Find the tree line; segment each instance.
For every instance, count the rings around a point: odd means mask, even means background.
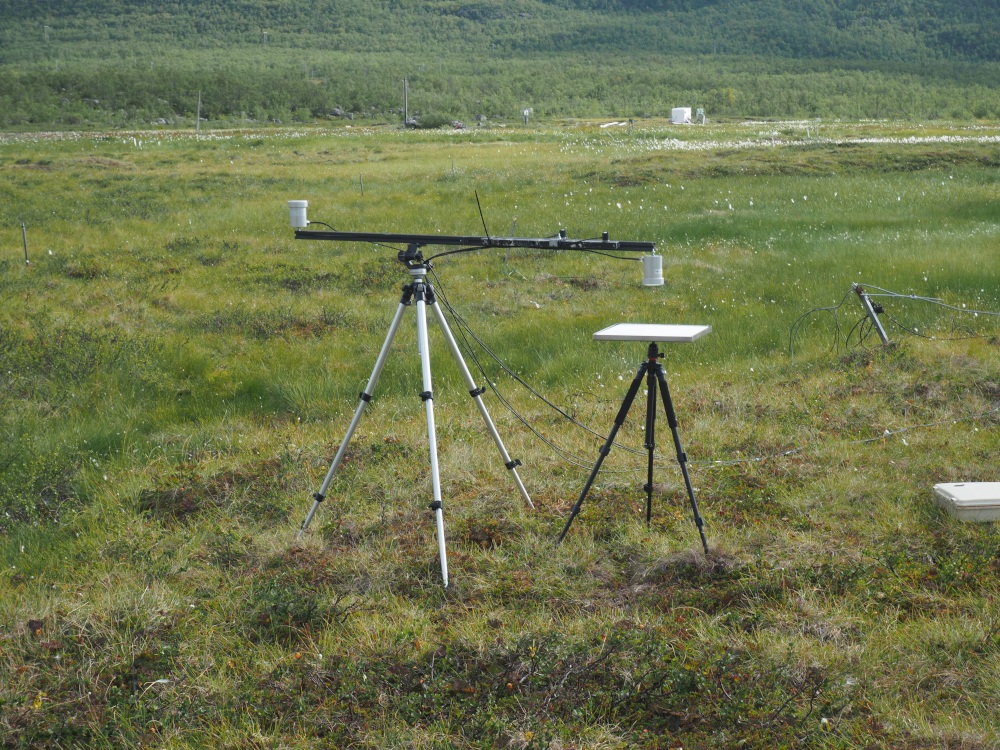
[[[715,117],[988,118],[1000,116],[997,83],[1000,66],[1000,0],[755,0],[378,0],[362,3],[351,0],[52,0],[44,2],[0,1],[0,127],[96,127],[177,124],[192,120],[199,90],[203,95],[205,117],[216,122],[306,121],[340,111],[379,120],[398,116],[401,78],[410,78],[415,109],[449,118],[512,118],[527,105],[543,116],[636,116],[665,114],[674,105],[702,106]]]
[[[439,50],[480,54],[602,50],[623,53],[723,53],[733,55],[858,59],[896,61],[941,60],[1000,61],[1000,0],[504,0],[376,0],[360,3],[353,0],[59,0],[31,3],[19,0],[0,0],[0,62],[18,62],[58,47],[83,57],[103,54],[123,45],[152,44],[186,47],[229,47],[274,45],[290,48],[364,52],[432,52]]]

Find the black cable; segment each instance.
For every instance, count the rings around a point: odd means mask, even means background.
[[[978,316],[1000,316],[1000,312],[973,310],[948,304],[938,298],[934,298],[902,294],[866,283],[853,286],[837,305],[828,307],[816,307],[800,315],[792,324],[789,334],[789,356],[794,357],[794,340],[805,319],[817,312],[830,312],[835,324],[835,345],[839,346],[841,328],[837,313],[858,285],[865,290],[865,297],[888,297],[934,304],[956,312]],[[987,337],[983,334],[976,334],[968,328],[964,329],[971,335],[965,336],[941,337],[922,334],[915,328],[904,325],[878,306],[876,310],[902,331],[930,340],[957,341]],[[845,339],[845,347],[849,347],[852,336],[857,332],[858,338],[858,346],[863,346],[875,328],[875,322],[866,315],[849,330]],[[868,290],[876,290],[881,293],[873,294]],[[953,322],[953,330],[957,327]]]
[[[450,314],[460,337],[462,347],[473,361],[486,383],[502,405],[522,424],[557,455],[565,461],[581,468],[590,469],[592,463],[561,448],[538,431],[528,421],[499,390],[488,374],[470,338],[513,380],[572,424],[605,441],[606,436],[588,427],[537,391],[512,370],[472,329],[451,304],[436,272],[429,268],[443,306]],[[836,328],[835,343],[839,343],[840,325],[837,313],[855,289],[851,288],[836,306],[814,308],[797,318],[790,331],[789,345],[791,354],[796,330],[805,318],[816,312],[831,312]],[[691,465],[706,466],[729,466],[790,456],[802,452],[802,448],[796,447],[772,456],[709,462],[693,461]],[[875,328],[875,324],[868,315],[864,315],[849,329],[844,344],[849,347],[851,338],[857,330],[858,346],[862,346]],[[935,426],[942,422],[906,428],[874,438],[846,441],[847,444],[869,443],[913,429]],[[901,329],[929,339],[935,338],[904,326],[884,311],[879,311]],[[615,447],[624,452],[644,456],[645,452],[615,443]],[[1000,406],[981,414],[963,419],[974,419],[1000,411]],[[435,257],[485,248],[477,247],[443,253]],[[605,473],[634,473],[640,471],[642,466],[631,470],[613,471]],[[888,293],[874,296],[891,296],[913,299],[917,297]],[[919,301],[940,302],[922,297]],[[979,311],[969,311],[981,314],[998,315]],[[953,306],[942,304],[951,309],[962,310]]]
[[[865,316],[861,320],[858,330],[859,342],[859,346],[862,346],[871,334],[873,328],[873,324],[869,316]]]
[[[536,430],[514,407],[492,382],[474,348],[469,341],[469,337],[476,341],[505,372],[534,395],[573,424],[600,438],[607,438],[584,425],[536,391],[506,365],[475,333],[468,324],[449,303],[438,276],[432,270],[443,305],[455,321],[464,348],[472,359],[487,384],[500,402],[514,417],[563,460],[581,468],[590,469],[591,463],[561,448]],[[878,436],[840,442],[846,445],[867,444],[917,429],[924,429],[960,421],[977,420],[1000,412],[1000,405],[984,412],[963,417],[907,427]],[[802,453],[804,448],[798,446],[773,455],[729,460],[689,461],[690,467],[719,468],[783,458]],[[866,314],[853,326],[846,340],[848,344],[855,330],[859,332],[859,346],[870,335],[875,325]],[[637,467],[629,470],[605,470],[605,473],[637,473],[645,467]],[[615,444],[621,451],[645,456],[644,452]],[[840,304],[832,308],[818,308],[812,312],[825,309],[834,312],[848,299],[846,294]],[[900,325],[897,321],[893,320],[893,324]]]
[[[469,344],[468,335],[478,339],[464,320],[450,304],[439,278],[432,268],[431,273],[435,280],[435,292],[445,308],[450,313],[461,340],[462,347],[473,361],[485,382],[501,404],[523,425],[562,459],[569,463],[582,468],[590,468],[591,464],[584,462],[585,460],[564,450],[548,439],[537,430],[520,414],[509,400],[501,393],[487,373],[474,348]],[[501,366],[509,373],[509,369],[500,361]],[[495,355],[490,354],[496,359]]]
[[[402,252],[402,249],[385,243],[374,242],[369,244],[371,244],[375,247],[380,247],[388,249],[398,253]]]
[[[478,355],[467,339],[469,335],[476,337],[466,322],[449,303],[439,277],[432,271],[435,281],[435,288],[445,307],[451,315],[461,338],[461,342],[466,352],[472,359],[487,385],[504,407],[523,425],[558,455],[568,462],[583,468],[589,468],[589,464],[584,463],[584,459],[573,455],[557,446],[539,432],[520,414],[509,400],[501,393],[487,373]],[[496,359],[495,355],[490,354]]]
[[[565,252],[575,252],[593,254],[598,255],[616,260],[630,262],[641,262],[641,258],[625,257],[597,250],[584,248],[565,249],[559,248],[536,248],[536,250],[544,251]],[[426,258],[425,262],[429,262],[433,260],[451,255],[472,252],[487,249],[500,249],[495,245],[482,245],[445,251]]]
[[[441,295],[448,310],[459,325],[465,328],[473,339],[502,369],[509,376],[533,395],[574,425],[588,432],[595,437],[606,440],[607,436],[583,424],[563,409],[549,400],[543,395],[537,391],[512,370],[475,334],[457,311],[448,303],[445,295]],[[628,452],[632,452],[638,455],[645,455],[644,451],[623,446],[616,443],[615,446]],[[470,354],[478,363],[478,357],[470,350]],[[434,274],[436,285],[440,283],[439,278]],[[480,369],[485,375],[485,371],[480,367]]]
[[[462,347],[473,361],[489,387],[501,403],[512,415],[558,455],[568,462],[585,469],[590,469],[593,464],[586,459],[572,454],[556,445],[537,430],[518,412],[513,405],[499,390],[489,376],[475,349],[469,341],[470,337],[495,361],[506,374],[536,397],[571,423],[598,438],[606,440],[607,436],[600,433],[583,424],[537,391],[512,370],[478,337],[465,320],[450,303],[438,276],[432,269],[431,273],[435,280],[435,289],[444,307],[450,314],[460,335]],[[615,443],[615,447],[624,452],[644,456],[645,452]],[[604,473],[633,473],[641,469],[637,468],[623,471],[607,471]]]
[[[863,344],[864,337],[863,333],[864,325],[869,319],[867,315],[865,315],[856,322],[849,331],[845,339],[845,347],[849,346],[851,337],[856,330],[858,331],[859,340],[858,345]]]
[[[884,312],[883,317],[889,320],[893,324],[901,330],[907,333],[907,334],[930,340],[934,338],[926,334],[922,334],[915,328],[905,326],[889,314]]]
[[[839,346],[839,341],[840,327],[839,320],[837,313],[844,304],[853,290],[849,290],[837,305],[824,307],[816,307],[799,316],[793,323],[789,335],[789,356],[793,358],[794,354],[793,349],[794,339],[797,329],[807,317],[817,312],[830,312],[835,324],[834,347]]]
[[[482,246],[477,246],[445,251],[426,258],[424,262],[429,264],[432,260],[451,255],[479,251],[479,250],[488,249],[489,246],[484,245]]]
[[[642,262],[642,258],[636,258],[620,256],[605,252],[591,249],[584,249],[582,248],[572,251],[577,252],[588,253],[598,255],[616,260],[628,262]]]
[[[949,337],[943,337],[930,335],[921,333],[914,327],[909,327],[901,323],[888,313],[883,313],[883,317],[887,318],[892,324],[908,334],[929,340],[948,341],[960,341],[985,338],[984,334],[972,334],[967,336]]]

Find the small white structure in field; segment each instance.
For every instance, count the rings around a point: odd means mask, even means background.
[[[677,107],[672,108],[671,117],[671,124],[689,124],[692,122],[691,115],[691,107]]]
[[[968,482],[958,483],[937,484],[933,487],[937,504],[946,509],[953,517],[966,521],[991,521],[1000,520],[1000,482]]]

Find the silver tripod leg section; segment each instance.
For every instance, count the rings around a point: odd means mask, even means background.
[[[423,288],[416,291],[417,333],[418,347],[422,369],[422,380],[424,391],[420,394],[425,404],[432,481],[433,501],[430,507],[435,513],[441,570],[444,587],[448,586],[447,556],[437,449],[433,402],[431,371],[426,314],[426,307]]]
[[[314,496],[314,502],[303,523],[298,533],[300,539],[312,521],[324,499],[329,486],[346,452],[350,442],[368,403],[371,399],[406,308],[407,303],[401,302],[398,307],[368,382],[364,390],[360,395],[360,402],[351,422],[324,480],[319,490]]]
[[[505,466],[511,473],[522,497],[529,507],[534,508],[532,501],[517,471],[520,461],[512,460],[491,418],[481,397],[485,389],[478,388],[466,364],[441,308],[436,301],[431,303],[435,316],[444,335],[453,356],[461,371],[470,393],[473,397],[489,432],[499,451]]]

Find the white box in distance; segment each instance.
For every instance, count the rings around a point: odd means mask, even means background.
[[[688,124],[692,122],[691,117],[691,107],[676,107],[671,109],[671,124]]]
[[[964,521],[976,521],[980,522],[1000,520],[1000,482],[969,482],[965,483],[956,483],[938,484],[933,487],[937,504],[946,509],[950,515]]]

